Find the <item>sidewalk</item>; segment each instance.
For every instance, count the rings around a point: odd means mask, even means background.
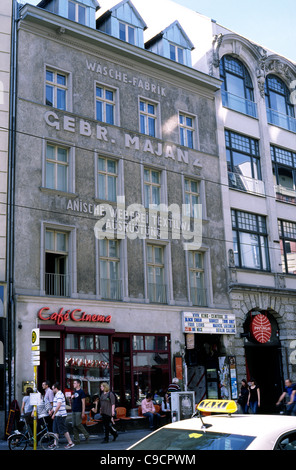
[[[104,437],[103,433],[96,435],[90,435],[90,440],[86,443],[83,439],[85,438],[81,437],[81,444],[77,445],[67,451],[64,447],[68,442],[62,437],[59,441],[59,446],[58,451],[63,450],[67,452],[95,450],[100,451],[112,451],[125,450],[131,445],[139,440],[143,438],[151,432],[149,429],[138,429],[134,430],[128,430],[124,432],[118,430],[118,437],[114,443],[111,435],[109,443],[102,443]],[[6,440],[0,440],[0,451],[9,450]],[[33,450],[33,449],[28,447],[27,449]]]

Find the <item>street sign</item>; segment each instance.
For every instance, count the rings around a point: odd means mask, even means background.
[[[31,360],[33,365],[35,366],[39,366],[40,364],[40,331],[38,328],[32,330],[31,343]]]
[[[32,332],[31,346],[40,346],[40,330],[38,327],[37,329],[33,329]]]

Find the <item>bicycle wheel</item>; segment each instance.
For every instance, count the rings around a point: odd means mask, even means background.
[[[28,442],[28,441],[27,437],[23,434],[22,433],[18,433],[16,434],[12,434],[8,439],[8,445],[10,450],[25,450],[27,446]]]
[[[52,450],[56,449],[57,445],[57,438],[55,434],[50,432],[47,432],[41,437],[40,442],[40,446],[45,450]]]

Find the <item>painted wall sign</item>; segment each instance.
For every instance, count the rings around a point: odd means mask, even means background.
[[[112,318],[110,314],[106,316],[98,314],[88,314],[80,309],[77,308],[72,310],[70,309],[64,311],[63,307],[56,312],[50,312],[50,309],[47,307],[42,307],[38,312],[38,316],[39,320],[44,321],[52,321],[59,325],[60,325],[64,322],[70,321],[79,322],[89,322],[93,323],[97,322],[102,323],[110,323]]]
[[[265,343],[268,342],[271,336],[272,330],[271,324],[267,317],[266,316],[262,314],[257,314],[253,319],[251,325],[251,332],[253,336],[257,341],[261,343]]]
[[[230,314],[208,313],[203,313],[183,312],[183,333],[199,333],[222,334],[236,334],[236,326],[235,315]]]

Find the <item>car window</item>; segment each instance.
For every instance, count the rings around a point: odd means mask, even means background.
[[[291,432],[293,433],[286,434],[280,437],[275,447],[275,450],[296,450],[296,432]]]
[[[133,447],[133,450],[216,450],[243,450],[247,448],[250,443],[254,440],[254,436],[249,436],[233,434],[216,433],[207,431],[206,432],[202,431],[163,428],[155,434],[149,436],[144,440]]]

